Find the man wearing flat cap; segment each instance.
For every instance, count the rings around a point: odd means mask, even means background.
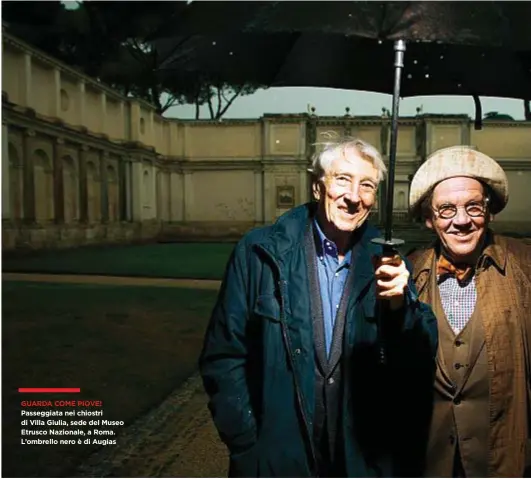
[[[508,201],[508,181],[503,169],[493,159],[471,147],[455,146],[434,152],[419,169],[412,180],[410,195],[410,209],[414,216],[422,218],[437,235],[436,242],[429,248],[409,255],[414,271],[414,279],[421,301],[430,304],[437,318],[439,335],[433,409],[426,458],[425,477],[529,477],[530,369],[529,348],[531,333],[531,248],[521,241],[495,234],[488,228],[493,215],[502,211]]]

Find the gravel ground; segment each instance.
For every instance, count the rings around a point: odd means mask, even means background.
[[[228,456],[226,448],[220,441],[207,408],[207,400],[199,375],[195,374],[165,400],[162,404],[121,431],[117,438],[117,446],[104,446],[78,467],[75,477],[227,477]],[[218,290],[220,281],[118,277],[105,276],[3,273],[2,277],[3,281],[14,281],[57,282],[84,284],[134,285],[183,287]]]
[[[157,408],[123,430],[117,437],[117,445],[104,447],[87,459],[79,468],[75,477],[227,477],[228,458],[225,446],[220,441],[212,423],[200,377],[196,374],[187,380],[185,384],[171,395]]]

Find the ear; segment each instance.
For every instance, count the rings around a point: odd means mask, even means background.
[[[319,201],[321,197],[321,195],[320,182],[317,180],[313,182],[312,187],[312,192],[315,200]]]
[[[429,229],[433,230],[433,223],[431,219],[432,218],[426,218],[425,220],[425,224]]]

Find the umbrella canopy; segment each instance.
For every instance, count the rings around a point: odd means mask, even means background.
[[[364,1],[322,2],[206,2],[200,1],[184,7],[180,1],[176,8],[178,12],[156,36],[156,47],[164,61],[161,68],[175,75],[199,75],[215,81],[226,81],[234,85],[249,83],[267,86],[306,86],[364,90],[393,94],[393,106],[386,207],[385,238],[372,241],[382,244],[385,254],[392,254],[403,241],[392,238],[393,191],[396,156],[399,96],[442,94],[473,95],[476,101],[476,119],[481,118],[478,95],[531,99],[531,2],[368,2]],[[385,364],[383,338],[380,333],[380,361]],[[377,325],[380,332],[384,308],[379,309]]]
[[[393,41],[399,39],[408,41],[400,96],[432,95],[437,94],[492,96],[531,99],[531,30],[528,25],[531,18],[531,2],[290,2],[202,2],[193,2],[185,8],[180,1],[177,13],[153,39],[163,60],[161,68],[177,75],[199,75],[234,84],[251,83],[266,86],[304,86],[341,88],[393,93],[394,82],[390,70],[393,60]]]

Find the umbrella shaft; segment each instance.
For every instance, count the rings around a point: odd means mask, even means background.
[[[392,110],[392,115],[389,160],[386,209],[385,234],[385,240],[389,242],[392,238],[393,206],[395,171],[397,143],[400,91],[401,81],[401,75],[404,64],[404,56],[406,45],[405,40],[398,40],[394,42],[395,58],[395,71]]]

